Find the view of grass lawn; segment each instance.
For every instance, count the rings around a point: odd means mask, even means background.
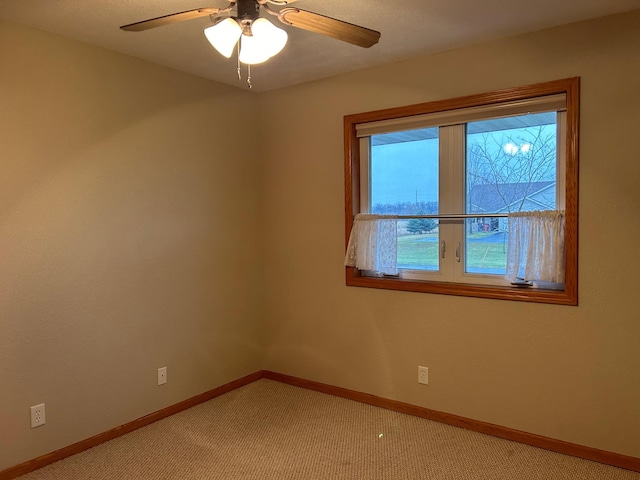
[[[439,246],[437,233],[416,235],[398,236],[398,266],[405,268],[438,269]],[[504,271],[506,263],[506,247],[502,241],[494,242],[489,240],[482,241],[471,241],[467,243],[467,270],[498,269]],[[472,240],[480,240],[491,235],[484,233],[478,233],[467,236]]]
[[[436,270],[438,267],[438,254],[439,246],[437,233],[428,233],[430,234],[410,235],[402,236],[398,237],[398,257],[397,262],[398,266],[409,268],[413,267]]]

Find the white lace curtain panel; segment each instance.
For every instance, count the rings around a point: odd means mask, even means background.
[[[564,258],[564,249],[565,215],[564,211],[535,211],[527,212],[510,213],[508,220],[508,240],[506,274],[505,278],[512,282],[520,280],[559,283],[564,283],[565,271]],[[393,275],[397,274],[397,217],[388,215],[356,214],[348,245],[344,265],[379,273]]]
[[[347,249],[345,260],[345,265],[354,267],[360,270],[367,270],[390,275],[398,274],[397,265],[397,217],[385,215],[363,214],[356,214]]]
[[[564,283],[565,277],[565,211],[535,211],[533,212],[521,212],[508,214],[508,238],[506,279],[512,282],[519,280],[560,283]]]

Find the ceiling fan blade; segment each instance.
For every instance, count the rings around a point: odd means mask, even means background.
[[[142,31],[169,24],[217,14],[222,9],[214,8],[201,8],[197,9],[171,14],[119,27],[126,31]]]
[[[380,32],[315,13],[291,7],[280,10],[278,16],[283,23],[299,28],[328,36],[340,40],[366,48],[370,47],[378,42],[380,37]]]

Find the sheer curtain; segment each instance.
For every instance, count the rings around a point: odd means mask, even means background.
[[[512,282],[519,280],[558,283],[564,283],[565,275],[565,243],[564,239],[565,229],[565,212],[554,210],[510,213],[508,219],[508,237],[506,279]]]
[[[356,214],[347,249],[345,260],[345,265],[354,267],[360,270],[368,270],[383,274],[395,275],[398,273],[397,266],[397,217],[388,215]]]

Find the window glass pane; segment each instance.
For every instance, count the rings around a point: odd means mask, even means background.
[[[493,213],[505,214],[518,211],[551,210],[556,208],[557,135],[556,112],[539,113],[467,123],[467,142],[465,174],[466,186],[466,213],[488,214]],[[506,266],[506,241],[507,219],[502,217],[479,217],[466,220],[465,230],[466,256],[466,273],[504,274]]]
[[[438,223],[437,219],[411,219],[398,222],[398,253],[397,266],[400,268],[437,271],[439,268],[439,246]]]
[[[506,218],[487,217],[479,218],[467,219],[465,227],[466,232],[465,236],[466,240],[466,273],[494,274],[503,275],[506,273],[506,251],[507,245]]]
[[[405,215],[438,214],[438,186],[439,182],[438,153],[438,128],[429,128],[371,136],[370,187],[370,202],[369,209],[370,213]],[[438,225],[436,219],[408,219],[398,221],[398,267],[403,268],[438,270]]]

